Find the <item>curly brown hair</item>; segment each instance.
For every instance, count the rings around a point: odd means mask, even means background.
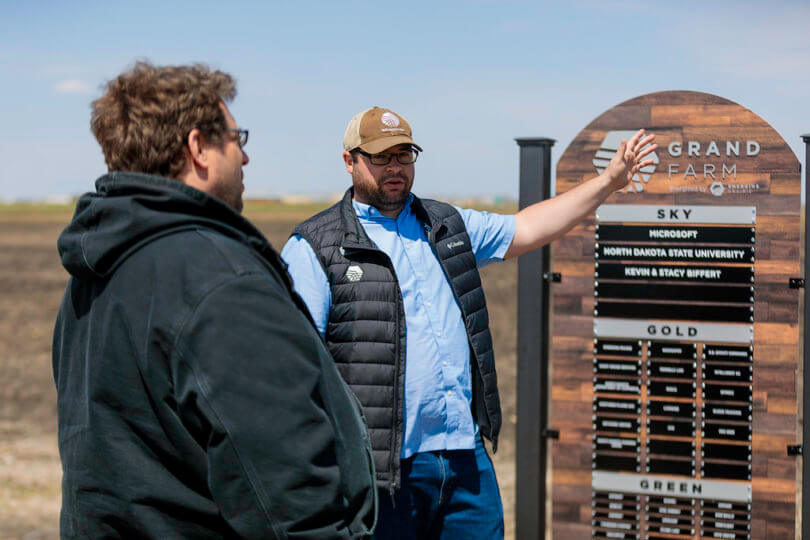
[[[178,178],[184,168],[186,159],[184,150],[188,133],[196,127],[208,141],[220,145],[227,130],[226,120],[219,102],[230,102],[236,95],[235,82],[231,76],[221,71],[213,71],[203,64],[184,66],[155,66],[145,61],[139,61],[130,69],[107,83],[105,95],[92,102],[91,130],[102,148],[109,171],[132,171]]]

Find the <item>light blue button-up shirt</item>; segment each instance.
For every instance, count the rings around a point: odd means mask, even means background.
[[[441,450],[473,449],[477,428],[471,416],[471,388],[470,353],[467,336],[460,309],[438,260],[429,244],[424,226],[411,211],[412,195],[397,218],[386,217],[373,207],[353,200],[354,210],[370,239],[391,259],[402,294],[406,320],[405,421],[401,458],[407,458],[418,452]],[[309,243],[296,234],[287,242],[281,253],[294,280],[294,287],[306,303],[320,332],[325,335],[331,302],[331,293],[326,275]],[[479,268],[493,261],[501,261],[513,239],[515,228],[515,217],[458,208],[466,227]]]

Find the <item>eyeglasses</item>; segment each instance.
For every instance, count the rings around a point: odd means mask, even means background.
[[[370,154],[358,148],[354,150],[354,151],[367,157],[372,164],[381,166],[384,165],[388,165],[391,161],[392,157],[396,156],[398,163],[405,165],[412,164],[417,160],[419,153],[415,149],[411,149],[394,153],[390,153]]]
[[[246,129],[233,128],[229,128],[228,131],[237,135],[237,141],[240,147],[242,148],[247,144],[248,140],[249,131]]]

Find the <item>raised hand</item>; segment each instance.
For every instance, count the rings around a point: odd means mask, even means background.
[[[643,159],[658,147],[654,142],[655,134],[645,135],[645,129],[640,129],[627,141],[623,140],[614,156],[605,171],[609,178],[613,189],[618,190],[626,186],[635,174],[642,168],[654,163],[653,159]]]

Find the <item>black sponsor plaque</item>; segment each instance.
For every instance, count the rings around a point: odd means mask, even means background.
[[[696,408],[694,402],[690,403],[665,401],[653,400],[647,401],[647,414],[650,416],[664,416],[674,418],[695,418]]]
[[[695,376],[696,366],[694,362],[690,363],[682,362],[673,362],[650,360],[648,364],[648,376],[652,377],[678,379],[694,380]]]
[[[685,498],[666,497],[658,496],[648,496],[646,501],[650,504],[674,505],[689,506],[693,505],[693,500]]]
[[[750,512],[751,508],[751,504],[744,503],[725,501],[701,500],[701,507],[703,511],[722,511],[745,512]]]
[[[647,430],[650,435],[662,435],[688,437],[694,437],[695,433],[695,422],[687,420],[685,421],[669,420],[647,420]]]
[[[641,355],[641,349],[642,345],[641,341],[630,341],[608,340],[596,339],[594,342],[594,354],[599,355],[624,356],[631,356],[636,357]]]
[[[599,300],[594,306],[594,315],[600,317],[632,319],[660,319],[669,320],[673,319],[682,320],[716,322],[753,322],[753,306],[696,304],[683,304],[636,302],[627,302],[604,300]]]
[[[741,382],[751,382],[753,377],[753,365],[738,365],[736,366],[725,363],[707,363],[702,364],[703,380]]]
[[[594,294],[600,298],[632,299],[696,301],[717,302],[733,302],[738,303],[753,302],[753,286],[698,285],[686,284],[665,284],[657,283],[635,284],[604,282],[595,283]]]
[[[612,437],[596,435],[593,439],[593,446],[594,450],[613,451],[629,451],[638,452],[640,448],[640,440],[636,437],[632,438]]]
[[[647,438],[647,454],[666,455],[691,458],[695,456],[695,441],[677,441],[665,439],[661,439]]]
[[[638,495],[634,494],[629,494],[613,492],[596,491],[592,493],[594,500],[622,501],[627,503],[634,502],[638,503],[640,499]]]
[[[747,346],[715,345],[706,344],[703,348],[703,358],[708,361],[723,362],[753,362],[753,347]]]
[[[682,527],[691,527],[694,525],[693,518],[689,517],[659,516],[653,515],[649,515],[647,519],[649,526],[658,525]]]
[[[710,243],[751,245],[755,243],[755,229],[751,227],[710,227],[669,225],[665,226],[655,225],[624,225],[598,224],[595,228],[595,238],[602,242],[620,241],[625,242],[686,243]]]
[[[751,515],[747,512],[722,512],[718,510],[706,511],[701,509],[700,513],[700,517],[704,519],[719,519],[727,521],[743,521],[751,519]]]
[[[671,535],[694,535],[694,529],[687,527],[675,527],[667,525],[649,525],[647,530],[654,532]],[[670,538],[668,537],[660,537],[663,538]]]
[[[695,383],[691,382],[674,382],[650,381],[648,384],[648,394],[651,396],[659,396],[680,397],[691,398],[695,397]]]
[[[607,509],[597,508],[592,510],[592,517],[596,519],[634,520],[637,520],[637,511],[635,508],[627,510]]]
[[[737,425],[710,423],[706,422],[703,426],[702,433],[703,438],[710,439],[720,439],[740,441],[751,441],[752,428],[751,425]]]
[[[647,473],[660,474],[669,474],[685,476],[694,476],[695,472],[695,464],[693,460],[681,460],[658,458],[648,458],[646,469]]]
[[[720,459],[751,462],[751,445],[739,445],[715,443],[702,443],[702,449],[701,454],[704,458],[711,459]]]
[[[640,465],[638,457],[632,456],[622,456],[599,454],[597,453],[592,460],[592,468],[594,469],[612,471],[621,471],[636,472],[640,470]]]
[[[685,246],[681,247],[665,246],[654,246],[634,244],[628,245],[613,245],[601,243],[596,243],[595,256],[600,260],[633,260],[671,262],[680,261],[686,262],[727,263],[754,263],[754,247],[709,247]]]
[[[617,418],[596,416],[594,420],[594,424],[593,428],[598,431],[624,432],[635,433],[639,431],[639,418]]]
[[[616,530],[616,529],[628,531],[638,531],[638,525],[635,521],[631,522],[617,522],[605,520],[593,520],[592,523],[593,526],[603,528]]]
[[[752,405],[709,404],[704,404],[702,411],[702,417],[706,420],[721,420],[752,421]]]
[[[638,378],[631,380],[620,379],[601,377],[594,377],[594,391],[599,392],[622,393],[640,393],[640,382]]]
[[[750,402],[752,401],[752,389],[751,385],[739,386],[709,383],[703,383],[703,400],[708,401]]]
[[[627,263],[602,262],[595,265],[595,278],[600,280],[609,279],[628,281],[633,280],[664,280],[668,282],[680,282],[741,284],[752,285],[754,281],[754,270],[752,266],[741,267],[737,266],[733,267],[682,265],[639,264]]]
[[[691,508],[682,508],[663,505],[649,505],[644,509],[647,511],[653,513],[663,514],[671,516],[694,516],[694,510]]]
[[[695,344],[687,343],[678,343],[655,341],[650,341],[648,344],[648,356],[652,358],[690,359],[696,358],[697,348]]]
[[[628,361],[624,361],[613,359],[598,358],[593,361],[595,375],[641,375],[641,364],[640,360]]]
[[[720,529],[724,531],[731,531],[747,533],[750,529],[750,524],[746,523],[735,523],[726,521],[709,519],[706,519],[701,521],[701,526],[705,529]]]
[[[599,531],[597,530],[593,532],[593,538],[609,538],[617,540],[639,540],[639,535],[634,533],[613,531],[608,532],[606,531]]]
[[[638,399],[627,399],[611,398],[596,396],[593,401],[593,411],[598,413],[605,412],[611,412],[629,414],[640,414],[641,410],[641,401]]]
[[[614,519],[620,521],[634,521],[638,520],[638,511],[634,509],[626,511],[622,510],[610,510],[596,509],[591,511],[591,517],[594,519]]]
[[[629,503],[618,502],[599,500],[595,500],[592,504],[593,508],[598,509],[614,510],[625,511],[636,511],[640,510],[640,506],[637,502]]]
[[[711,509],[701,509],[700,516],[703,518],[721,520],[750,520],[750,512],[746,510],[738,511]]]

